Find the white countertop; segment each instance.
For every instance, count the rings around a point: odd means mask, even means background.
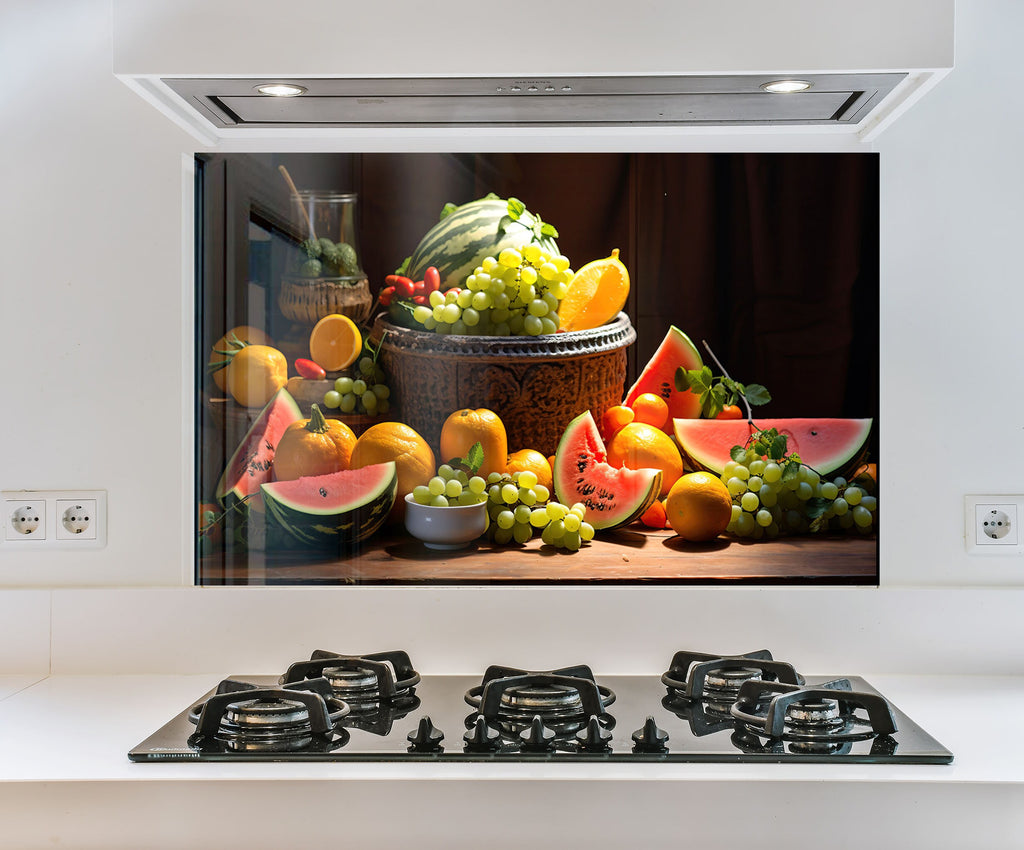
[[[1024,677],[897,676],[864,674],[867,680],[955,754],[952,765],[521,763],[207,763],[131,763],[125,753],[224,677],[210,674],[163,676],[52,676],[33,682],[31,677],[0,677],[0,769],[0,820],[8,829],[0,847],[46,846],[57,838],[73,846],[134,846],[173,847],[202,835],[207,842],[215,834],[222,846],[267,846],[285,839],[296,822],[265,817],[290,803],[301,807],[321,805],[363,813],[365,826],[346,825],[345,830],[362,847],[383,847],[418,834],[418,847],[460,846],[492,811],[506,823],[510,811],[557,820],[566,805],[572,807],[574,828],[544,830],[533,846],[564,846],[585,832],[590,847],[621,847],[641,822],[646,847],[675,846],[686,813],[715,816],[757,838],[759,847],[802,846],[798,837],[813,827],[835,829],[836,818],[849,819],[852,806],[866,806],[855,831],[884,848],[882,820],[901,831],[899,846],[1020,848],[1024,837],[1024,736],[1015,735],[1024,703]],[[687,825],[684,834],[701,840],[701,847],[735,846],[710,827]],[[226,811],[248,811],[254,819],[251,833]],[[780,829],[778,844],[761,832],[768,821]],[[417,811],[422,822],[415,827],[396,811]],[[590,827],[576,820],[581,811],[595,813]],[[151,831],[154,817],[163,825],[157,835]],[[148,829],[145,842],[132,829]],[[785,805],[788,817],[771,813]]]

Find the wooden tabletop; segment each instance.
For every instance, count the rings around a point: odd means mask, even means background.
[[[807,536],[755,541],[739,540],[724,536],[705,544],[690,543],[667,531],[656,531],[635,525],[602,535],[575,553],[542,544],[538,536],[524,546],[497,546],[485,540],[455,551],[434,551],[399,530],[378,536],[351,556],[315,558],[294,552],[246,552],[202,558],[199,583],[209,585],[231,584],[388,583],[474,584],[595,583],[783,583],[878,584],[876,536]]]

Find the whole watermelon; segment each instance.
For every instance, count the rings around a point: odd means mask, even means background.
[[[485,198],[457,207],[427,232],[409,259],[404,274],[415,281],[422,279],[427,268],[434,265],[439,271],[443,290],[462,285],[465,279],[488,256],[496,257],[505,248],[519,248],[533,240],[555,256],[559,251],[554,238],[558,232],[523,207],[516,199]]]

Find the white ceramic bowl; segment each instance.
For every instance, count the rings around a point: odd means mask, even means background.
[[[406,495],[405,525],[410,534],[422,541],[428,548],[446,550],[463,548],[483,534],[487,526],[486,502],[470,505],[460,505],[441,507],[418,504],[411,493]]]

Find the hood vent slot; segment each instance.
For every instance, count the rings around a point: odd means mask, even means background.
[[[533,78],[285,79],[308,90],[300,96],[276,97],[258,94],[255,87],[278,80],[177,78],[162,81],[218,127],[259,128],[369,127],[570,126],[808,125],[857,123],[906,77],[905,73],[796,75],[812,85],[806,91],[788,94],[765,93],[760,85],[786,75]]]

